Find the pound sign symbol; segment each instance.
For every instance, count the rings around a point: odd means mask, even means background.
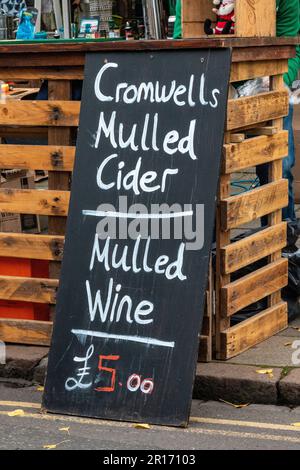
[[[71,377],[68,378],[65,383],[65,388],[67,391],[71,391],[77,389],[77,388],[82,389],[87,389],[91,387],[92,383],[93,382],[87,383],[82,383],[82,382],[85,377],[90,375],[90,370],[91,368],[87,365],[89,360],[92,356],[94,352],[94,345],[91,345],[88,349],[85,357],[77,357],[77,356],[73,358],[73,361],[79,363],[84,363],[83,367],[78,369],[77,375],[78,379]]]

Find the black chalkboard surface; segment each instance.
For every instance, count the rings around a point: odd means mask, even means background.
[[[100,418],[181,426],[187,425],[191,402],[210,251],[214,226],[215,206],[225,118],[231,56],[229,49],[207,50],[91,53],[87,55],[79,133],[64,256],[43,404],[46,411]]]

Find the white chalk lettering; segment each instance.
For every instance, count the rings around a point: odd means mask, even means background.
[[[126,245],[123,248],[108,237],[105,241],[99,239],[98,234],[95,235],[90,264],[90,270],[95,269],[95,261],[103,265],[106,271],[113,269],[121,269],[125,272],[131,271],[138,274],[141,270],[148,272],[154,272],[157,274],[163,274],[168,280],[177,278],[184,282],[187,278],[183,273],[183,265],[184,259],[185,243],[182,242],[179,247],[176,259],[171,263],[168,256],[159,256],[151,265],[148,259],[152,259],[149,254],[151,246],[151,237],[147,238],[146,243],[139,237],[135,240],[134,247]],[[143,262],[140,266],[137,261],[140,253],[143,253]],[[106,315],[106,310],[102,310],[104,318]],[[101,251],[100,244],[104,242],[104,245]],[[162,265],[166,265],[163,270]],[[94,312],[93,307],[90,311]],[[144,246],[144,253],[142,245]]]
[[[97,99],[102,102],[113,102],[118,103],[123,102],[128,105],[144,102],[155,103],[167,103],[173,100],[174,104],[179,107],[187,106],[194,107],[197,102],[194,100],[196,88],[199,89],[198,95],[199,103],[203,106],[210,106],[215,109],[218,105],[218,101],[216,95],[220,94],[220,90],[210,90],[206,82],[206,76],[203,72],[200,77],[196,77],[193,73],[188,79],[188,84],[178,83],[173,79],[168,85],[164,84],[162,85],[159,81],[136,84],[130,84],[125,82],[117,83],[113,86],[115,89],[112,97],[104,94],[101,88],[101,83],[104,73],[110,69],[119,67],[117,63],[109,62],[101,67],[96,77],[94,89]],[[123,73],[119,70],[119,74],[109,75],[108,80],[115,80]],[[209,97],[212,96],[212,101]]]
[[[148,324],[153,322],[153,318],[144,319],[143,317],[149,316],[154,310],[154,304],[147,300],[143,300],[137,303],[136,307],[134,309],[132,299],[127,295],[123,296],[119,302],[120,293],[121,295],[122,285],[118,283],[114,288],[114,283],[113,278],[110,278],[106,300],[104,300],[104,294],[99,288],[96,292],[93,300],[93,296],[89,280],[86,280],[86,289],[90,319],[91,323],[96,320],[96,314],[98,313],[97,319],[102,323],[106,323],[108,321],[111,323],[118,323],[121,321],[123,308],[127,303],[126,315],[125,319],[127,323]]]

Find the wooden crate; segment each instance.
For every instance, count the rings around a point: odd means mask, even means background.
[[[215,310],[211,331],[202,333],[201,361],[210,355],[212,348],[211,337],[215,348],[214,355],[217,359],[225,360],[235,356],[287,327],[287,304],[281,301],[280,291],[287,283],[287,261],[281,259],[281,250],[286,244],[286,225],[281,218],[281,209],[287,205],[287,181],[282,179],[282,158],[286,156],[288,151],[288,133],[282,130],[283,118],[288,112],[288,98],[283,83],[283,75],[287,69],[287,59],[278,56],[274,53],[263,58],[251,53],[244,56],[235,57],[233,49],[233,62],[231,72],[231,83],[270,75],[270,91],[256,96],[228,101],[227,120],[217,214],[217,238],[215,284],[216,305],[209,310]],[[243,37],[271,37],[276,35],[276,0],[236,0],[235,14],[236,18],[235,37],[231,36],[233,43]],[[212,0],[182,0],[182,16],[183,38],[203,37],[205,18],[213,18]],[[269,167],[269,184],[239,195],[232,196],[230,188],[231,177],[234,173],[252,168],[266,162]],[[248,236],[237,242],[232,241],[233,230],[258,219],[264,215],[268,215],[269,227],[256,234]],[[266,298],[268,302],[268,308],[253,317],[232,327],[231,317],[238,314],[242,309],[257,301]],[[266,265],[245,276],[232,280],[233,275],[238,276],[239,270],[264,258],[268,260]]]
[[[238,37],[271,37],[276,35],[276,0],[236,0],[235,13],[236,20],[235,27],[235,35]],[[214,6],[212,0],[182,0],[182,25],[184,38],[196,38],[204,35],[204,20],[208,18],[215,22],[216,17],[212,10]]]
[[[0,233],[0,256],[9,257],[48,260],[51,264],[51,279],[0,276],[0,299],[45,303],[55,306],[57,289],[64,244],[65,224],[68,211],[70,180],[76,150],[72,144],[72,133],[78,124],[80,103],[71,101],[71,85],[73,80],[82,79],[86,51],[113,50],[148,50],[233,47],[231,82],[267,75],[272,76],[270,91],[261,95],[237,100],[229,100],[217,219],[217,267],[214,280],[211,272],[200,349],[200,359],[210,361],[214,334],[219,358],[224,359],[231,357],[287,326],[287,308],[280,298],[280,289],[286,282],[286,263],[281,260],[281,249],[285,244],[286,228],[281,219],[281,209],[286,203],[287,190],[281,172],[281,160],[287,152],[287,135],[282,130],[282,118],[287,114],[288,98],[283,85],[282,75],[287,67],[287,59],[294,56],[293,39],[207,39],[196,41],[127,41],[116,43],[61,44],[59,49],[53,44],[12,45],[0,50],[0,77],[7,79],[48,79],[49,99],[43,102],[25,102],[0,104],[0,136],[23,136],[29,134],[37,138],[48,138],[48,145],[0,145],[0,167],[49,171],[49,187],[44,190],[16,190],[0,192],[0,212],[33,213],[49,216],[49,235]],[[52,322],[8,319],[0,319],[0,340],[14,343],[50,345]],[[270,184],[239,196],[230,196],[230,175],[242,169],[267,161],[270,168]],[[265,214],[269,214],[269,228],[239,242],[231,243],[231,233],[234,227]],[[230,327],[230,318],[244,306],[267,295],[270,306],[263,312],[235,327]],[[244,265],[262,258],[268,257],[268,265],[248,276],[231,283],[231,275]],[[253,136],[245,139],[245,129]]]
[[[288,205],[288,181],[282,178],[282,159],[288,154],[288,132],[283,130],[283,117],[288,114],[288,97],[283,80],[283,74],[287,69],[287,61],[273,60],[264,63],[254,59],[250,62],[242,62],[232,65],[231,82],[262,76],[270,75],[270,91],[255,96],[229,100],[221,176],[217,216],[216,313],[216,357],[223,360],[233,357],[286,328],[288,323],[287,304],[281,300],[281,289],[288,283],[288,263],[286,259],[281,258],[281,250],[286,244],[286,223],[282,221],[282,208]],[[232,174],[254,167],[263,163],[267,164],[269,169],[269,184],[235,195],[231,194],[230,183]],[[232,231],[263,216],[268,216],[268,226],[254,233],[246,235],[243,239],[236,241],[232,240]],[[245,308],[262,299],[266,299],[268,308],[232,327],[231,318]],[[236,279],[232,280],[232,274],[260,260],[265,260],[264,266],[253,268],[250,274],[237,274]]]

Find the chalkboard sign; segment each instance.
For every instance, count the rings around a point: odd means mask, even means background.
[[[202,320],[209,259],[215,216],[215,204],[223,139],[230,65],[230,49],[204,50],[91,53],[87,55],[81,115],[64,256],[43,406],[47,411],[118,420],[184,426],[188,421],[197,356],[198,338]]]

